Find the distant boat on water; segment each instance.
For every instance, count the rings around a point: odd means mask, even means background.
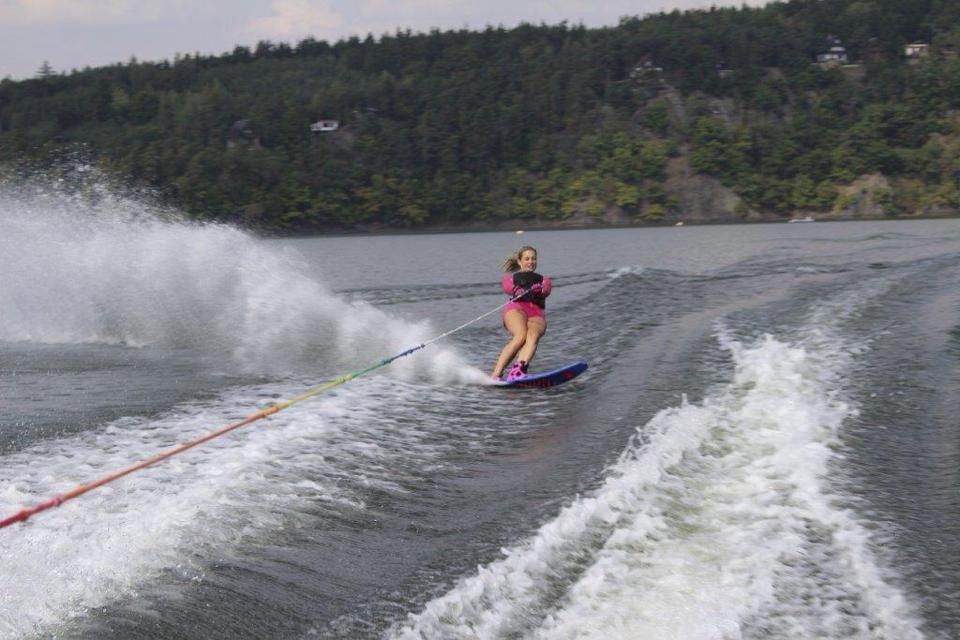
[[[800,218],[791,218],[787,223],[804,223],[815,222],[815,218],[808,216]]]

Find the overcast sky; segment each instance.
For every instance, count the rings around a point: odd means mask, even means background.
[[[462,28],[482,29],[488,25],[512,27],[522,22],[556,24],[565,21],[592,27],[616,25],[622,16],[641,16],[662,11],[720,6],[763,5],[767,0],[323,0],[37,0],[0,0],[0,78],[20,79],[33,76],[46,60],[57,73],[127,61],[133,56],[142,61],[172,60],[176,53],[221,54],[240,44],[252,46],[262,39],[293,44],[308,36],[331,42],[353,35],[377,37],[406,27],[416,32]]]

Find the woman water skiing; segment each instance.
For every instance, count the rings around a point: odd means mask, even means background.
[[[506,366],[517,357],[507,375],[508,381],[523,377],[536,352],[539,340],[546,332],[545,299],[550,294],[552,287],[550,279],[537,273],[537,251],[533,247],[525,246],[506,260],[503,266],[506,273],[501,280],[501,288],[513,299],[505,306],[502,314],[504,327],[510,332],[511,338],[502,350],[491,375],[495,379],[499,380]]]

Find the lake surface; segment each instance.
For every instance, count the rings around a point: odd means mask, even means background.
[[[163,221],[124,203],[87,208],[32,198],[5,198],[0,210],[0,519],[431,339],[501,306],[499,263],[523,243],[540,249],[540,271],[554,278],[547,331],[534,370],[586,359],[590,370],[570,384],[548,390],[503,391],[480,384],[506,337],[496,311],[435,344],[270,417],[0,531],[0,638],[674,638],[683,639],[960,638],[960,220],[901,221],[263,240],[230,228]]]

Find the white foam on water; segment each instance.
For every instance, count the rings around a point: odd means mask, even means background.
[[[635,441],[609,470],[604,484],[591,495],[576,499],[531,539],[504,552],[504,558],[483,567],[391,631],[397,638],[673,638],[677,639],[778,638],[921,638],[920,623],[879,550],[880,533],[856,514],[831,470],[843,463],[837,435],[845,419],[856,410],[843,400],[839,376],[852,357],[835,338],[819,331],[804,345],[790,345],[768,335],[744,345],[721,332],[720,338],[735,359],[734,379],[697,405],[687,404],[665,410],[639,429]]]
[[[642,275],[649,270],[647,267],[639,266],[625,266],[617,269],[608,274],[609,279],[613,279],[628,275]]]
[[[403,495],[407,485],[449,456],[459,442],[443,423],[421,417],[420,402],[425,397],[434,402],[450,402],[458,396],[456,387],[412,384],[381,376],[370,376],[365,383],[317,397],[93,491],[0,531],[0,565],[8,579],[0,593],[0,637],[20,637],[26,634],[55,635],[62,624],[119,598],[130,597],[165,574],[176,580],[202,580],[205,565],[262,541],[273,544],[287,532],[314,525],[330,511],[345,516],[365,510],[369,491]],[[0,459],[0,512],[4,517],[198,437],[262,409],[280,397],[291,397],[299,387],[287,383],[234,389],[215,400],[185,405],[155,419],[123,418],[99,430],[38,444]]]
[[[57,344],[95,343],[189,349],[225,361],[233,368],[255,373],[315,371],[318,365],[337,369],[362,367],[422,343],[441,332],[425,320],[417,322],[396,318],[366,303],[341,299],[313,277],[298,253],[228,226],[189,224],[134,200],[103,196],[93,203],[54,191],[21,195],[0,192],[0,309],[0,341]],[[468,366],[456,353],[439,344],[422,357],[397,361],[388,374],[407,379],[417,375],[462,382],[478,380],[480,372]]]

